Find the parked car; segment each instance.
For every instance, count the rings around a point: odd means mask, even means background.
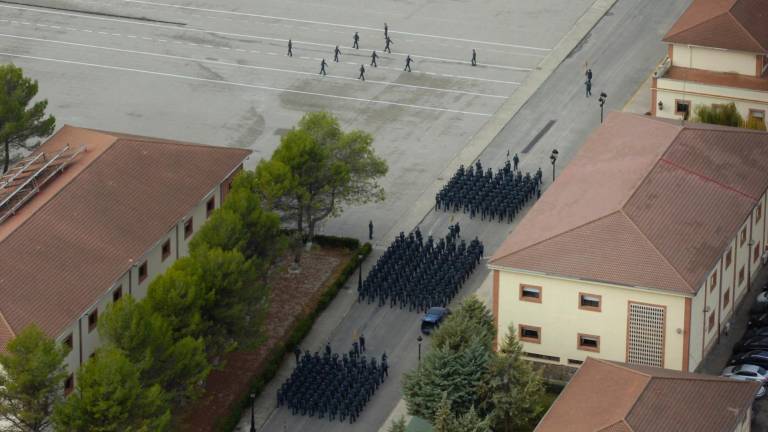
[[[768,382],[768,370],[760,366],[749,364],[740,364],[742,365],[729,366],[724,369],[721,376],[730,378],[736,376],[745,381],[756,381],[762,384]]]
[[[441,307],[433,307],[428,309],[426,313],[422,319],[421,328],[421,332],[426,335],[430,334],[434,329],[438,327],[445,318],[451,313],[449,309]]]
[[[729,364],[733,365],[748,364],[759,366],[764,368],[768,368],[768,350],[756,350],[754,351],[750,351],[738,354],[730,360]]]
[[[759,327],[757,328],[749,329],[745,332],[740,341],[740,343],[742,343],[746,340],[753,337],[758,336],[764,336],[768,337],[768,327]]]
[[[757,303],[764,304],[768,304],[768,291],[762,291],[757,297]]]
[[[768,312],[768,302],[764,303],[759,302],[755,302],[750,308],[749,312],[751,317],[757,316],[762,314]]]
[[[748,327],[751,328],[768,327],[768,312],[753,316],[752,316],[748,322]]]
[[[740,353],[757,350],[763,350],[768,351],[768,337],[756,336],[746,340],[742,343],[735,346],[733,352],[736,353]]]

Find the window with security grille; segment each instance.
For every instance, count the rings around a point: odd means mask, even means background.
[[[627,363],[659,367],[663,367],[664,355],[665,311],[664,307],[629,302],[628,319]]]

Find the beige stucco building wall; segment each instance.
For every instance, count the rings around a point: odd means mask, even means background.
[[[541,343],[523,342],[523,350],[528,353],[560,357],[560,364],[574,366],[578,364],[568,360],[582,361],[589,355],[604,359],[625,362],[627,353],[627,321],[629,302],[634,302],[660,305],[666,307],[664,367],[681,371],[683,364],[683,336],[685,304],[685,297],[658,291],[628,288],[605,284],[519,272],[501,270],[499,275],[498,312],[499,343],[506,336],[508,324],[514,323],[516,329],[521,325],[541,327]],[[519,299],[520,284],[542,286],[542,303],[523,301]],[[579,308],[579,293],[587,293],[601,296],[601,308],[599,312]],[[578,334],[600,336],[600,352],[581,350],[577,345]]]
[[[676,100],[690,101],[691,119],[695,118],[695,111],[698,106],[705,105],[734,103],[739,112],[745,120],[749,118],[751,109],[768,113],[768,91],[760,91],[740,88],[720,86],[689,81],[675,80],[661,77],[656,80],[656,108],[655,113],[656,117],[682,119],[682,114],[675,112]],[[658,110],[658,102],[663,103],[663,109]]]
[[[716,72],[735,73],[750,76],[755,76],[756,72],[756,54],[746,52],[689,45],[671,44],[671,58],[673,66],[677,66],[690,68],[707,70]]]

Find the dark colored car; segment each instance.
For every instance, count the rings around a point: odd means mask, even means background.
[[[763,367],[764,368],[768,367],[768,350],[756,350],[742,353],[735,356],[730,360],[729,364],[732,365],[750,364]]]
[[[764,303],[756,302],[751,306],[750,311],[750,315],[753,316],[761,315],[762,314],[768,312],[768,303]]]
[[[750,329],[755,328],[764,327],[768,327],[768,313],[763,313],[759,315],[752,316],[748,322],[748,326]]]
[[[426,313],[422,319],[421,328],[421,332],[426,335],[430,334],[435,328],[439,327],[440,323],[445,319],[445,317],[451,313],[448,308],[438,307],[431,307]]]
[[[743,336],[740,342],[741,343],[742,343],[747,339],[757,336],[764,336],[768,337],[768,327],[758,327],[756,328],[748,329]]]
[[[756,336],[745,341],[740,346],[734,347],[734,353],[742,353],[755,350],[768,351],[768,337]]]

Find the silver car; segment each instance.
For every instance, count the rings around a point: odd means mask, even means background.
[[[768,383],[768,370],[759,366],[748,364],[744,364],[740,365],[726,367],[722,372],[721,376],[744,381],[752,381],[759,382],[762,384]]]

